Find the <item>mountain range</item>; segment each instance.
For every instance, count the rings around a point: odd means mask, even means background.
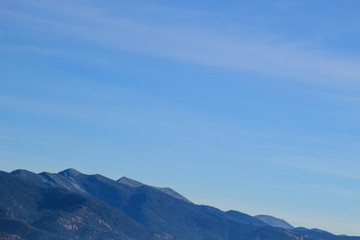
[[[56,240],[73,239],[99,239],[156,240],[291,240],[360,240],[360,237],[339,236],[317,229],[295,228],[284,220],[265,215],[253,216],[233,210],[224,212],[214,207],[194,204],[182,195],[169,188],[161,188],[150,186],[128,178],[123,177],[116,181],[98,174],[92,175],[83,174],[73,169],[68,169],[58,173],[51,173],[45,172],[38,174],[25,170],[17,170],[10,173],[0,171],[0,239]]]

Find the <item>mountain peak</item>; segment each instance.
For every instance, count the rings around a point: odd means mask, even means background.
[[[13,171],[10,173],[14,175],[18,175],[31,174],[36,175],[36,174],[30,171],[23,169],[18,169]]]
[[[82,174],[78,171],[72,168],[70,168],[65,170],[64,170],[58,173],[60,175],[71,177],[76,177]]]
[[[127,186],[135,188],[143,186],[147,186],[162,192],[168,195],[173,197],[187,202],[190,203],[190,201],[183,196],[172,189],[167,187],[163,188],[159,187],[150,186],[137,181],[126,177],[123,177],[116,181],[118,182],[127,185]]]
[[[272,216],[266,215],[258,215],[254,217],[258,219],[259,219],[264,222],[268,224],[273,227],[277,227],[285,229],[293,229],[294,227],[284,220],[282,219],[277,218]]]
[[[137,181],[126,177],[123,177],[118,180],[117,181],[117,182],[127,185],[131,187],[140,187],[144,185],[143,183]]]

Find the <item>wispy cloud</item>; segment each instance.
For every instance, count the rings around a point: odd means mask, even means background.
[[[281,0],[277,0],[279,1],[275,1],[274,4],[279,8],[285,11],[293,10],[295,8],[299,6],[301,6],[301,1],[295,0],[285,0],[287,1]]]
[[[68,148],[62,145],[58,144],[49,143],[49,142],[33,140],[20,138],[9,136],[0,135],[0,141],[2,140],[7,141],[11,141],[20,143],[24,143],[28,144],[44,146],[60,148],[64,149],[68,149]]]
[[[11,10],[2,10],[1,14],[5,17],[10,19],[17,18],[48,26],[46,31],[59,34],[63,37],[81,42],[86,42],[104,48],[112,49],[116,51],[128,51],[155,56],[184,61],[190,63],[230,69],[276,75],[292,79],[322,83],[360,87],[360,61],[338,57],[330,52],[318,52],[315,45],[300,46],[291,42],[274,43],[264,35],[261,40],[259,36],[254,36],[246,32],[238,34],[225,33],[217,29],[208,30],[195,23],[191,26],[179,24],[169,26],[158,23],[146,23],[139,19],[116,15],[108,9],[85,6],[71,2],[66,2],[59,4],[42,2],[34,7],[41,7],[55,16],[48,15],[32,15],[27,12],[18,13]]]
[[[294,183],[284,182],[276,184],[275,183],[253,182],[254,185],[256,185],[270,189],[276,189],[283,190],[287,192],[295,191],[294,190],[295,188],[297,192],[311,193],[312,196],[315,193],[319,193],[323,194],[325,193],[334,196],[340,196],[351,197],[356,198],[360,200],[360,192],[356,190],[352,190],[344,188],[336,187],[328,185],[321,184],[315,183],[308,184],[300,183]]]
[[[82,51],[72,50],[68,49],[50,48],[35,46],[22,45],[18,44],[17,45],[13,44],[4,44],[0,47],[0,51],[6,52],[17,53],[27,52],[33,54],[65,59],[71,59],[76,61],[80,61],[84,63],[91,63],[95,65],[98,65],[106,67],[113,67],[117,64],[110,58],[110,59],[103,56],[96,55],[92,54]]]
[[[305,171],[309,171],[321,174],[329,175],[344,178],[346,178],[358,181],[360,180],[359,172],[360,170],[360,164],[356,161],[352,161],[348,159],[345,161],[341,159],[333,159],[327,158],[327,159],[299,157],[280,156],[277,158],[268,159],[268,162],[275,165],[297,169]]]

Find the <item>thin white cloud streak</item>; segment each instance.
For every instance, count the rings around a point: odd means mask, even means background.
[[[297,191],[314,194],[319,193],[323,194],[324,193],[329,194],[333,196],[342,196],[347,197],[356,198],[360,200],[360,192],[355,190],[350,190],[342,188],[321,184],[311,183],[312,184],[294,183],[283,182],[280,184],[276,184],[257,182],[253,181],[252,184],[257,185],[263,187],[275,189],[286,190],[286,192],[290,192],[295,190],[294,189]]]
[[[115,62],[105,57],[100,56],[96,56],[90,53],[67,49],[62,49],[46,48],[42,47],[21,45],[17,44],[18,45],[10,44],[4,44],[0,47],[0,51],[7,52],[16,52],[20,53],[27,52],[34,54],[42,55],[59,58],[68,59],[72,59],[76,61],[80,61],[84,63],[91,63],[96,65],[100,65],[106,67],[112,67],[116,66]]]
[[[150,109],[146,111],[146,107],[134,108],[127,107],[123,105],[117,105],[111,106],[95,104],[69,104],[58,101],[46,102],[39,100],[33,100],[29,99],[21,100],[15,98],[2,96],[0,99],[0,107],[3,111],[7,110],[39,116],[68,118],[76,121],[93,123],[94,124],[103,124],[103,121],[114,123],[120,123],[120,122],[132,124],[148,125],[149,121],[148,116],[155,112],[159,114],[164,114],[165,109]]]
[[[269,163],[285,167],[288,167],[301,170],[309,171],[317,173],[346,178],[359,181],[360,179],[359,170],[360,172],[360,164],[356,161],[351,161],[350,159],[346,159],[346,161],[339,159],[336,160],[332,159],[325,159],[327,160],[309,158],[301,157],[279,157],[276,159],[272,158],[267,160]]]
[[[36,145],[40,146],[44,146],[58,148],[65,149],[69,150],[71,148],[66,147],[63,145],[58,144],[54,144],[49,142],[42,141],[32,140],[20,138],[9,136],[0,135],[0,141],[9,141],[16,142],[22,144],[22,143]]]
[[[268,74],[277,75],[299,80],[329,84],[343,85],[353,87],[360,87],[360,62],[349,59],[338,58],[330,53],[322,53],[298,47],[292,43],[276,44],[270,43],[265,39],[256,39],[245,32],[242,37],[236,37],[230,34],[225,36],[216,30],[206,31],[199,27],[193,26],[166,26],[158,24],[146,24],[137,20],[110,15],[106,9],[98,9],[71,4],[56,5],[47,3],[42,6],[57,14],[67,14],[66,19],[62,18],[56,20],[42,17],[8,11],[2,11],[2,15],[12,19],[12,15],[44,25],[52,27],[52,31],[63,34],[67,38],[74,38],[79,41],[89,42],[99,46],[120,51],[128,51],[155,56],[169,58],[202,65]]]
[[[348,102],[352,104],[360,104],[360,97],[357,95],[355,96],[354,92],[347,95],[343,94],[343,95],[338,94],[334,94],[327,92],[321,91],[323,92],[318,91],[314,93],[317,95],[322,96],[327,98],[331,98],[337,101],[339,101],[339,100]]]

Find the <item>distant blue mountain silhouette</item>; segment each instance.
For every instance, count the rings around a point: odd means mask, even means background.
[[[211,239],[222,240],[296,240],[300,239],[319,240],[360,240],[360,237],[337,236],[326,232],[306,229],[287,229],[259,217],[253,217],[237,211],[224,212],[214,207],[194,204],[178,193],[171,189],[153,187],[124,177],[116,181],[97,174],[93,175],[83,174],[73,169],[68,169],[56,174],[44,172],[37,174],[24,170],[17,170],[10,173],[0,172],[0,239],[15,235],[21,239],[90,239],[117,239],[150,240],[154,239],[193,240]]]

